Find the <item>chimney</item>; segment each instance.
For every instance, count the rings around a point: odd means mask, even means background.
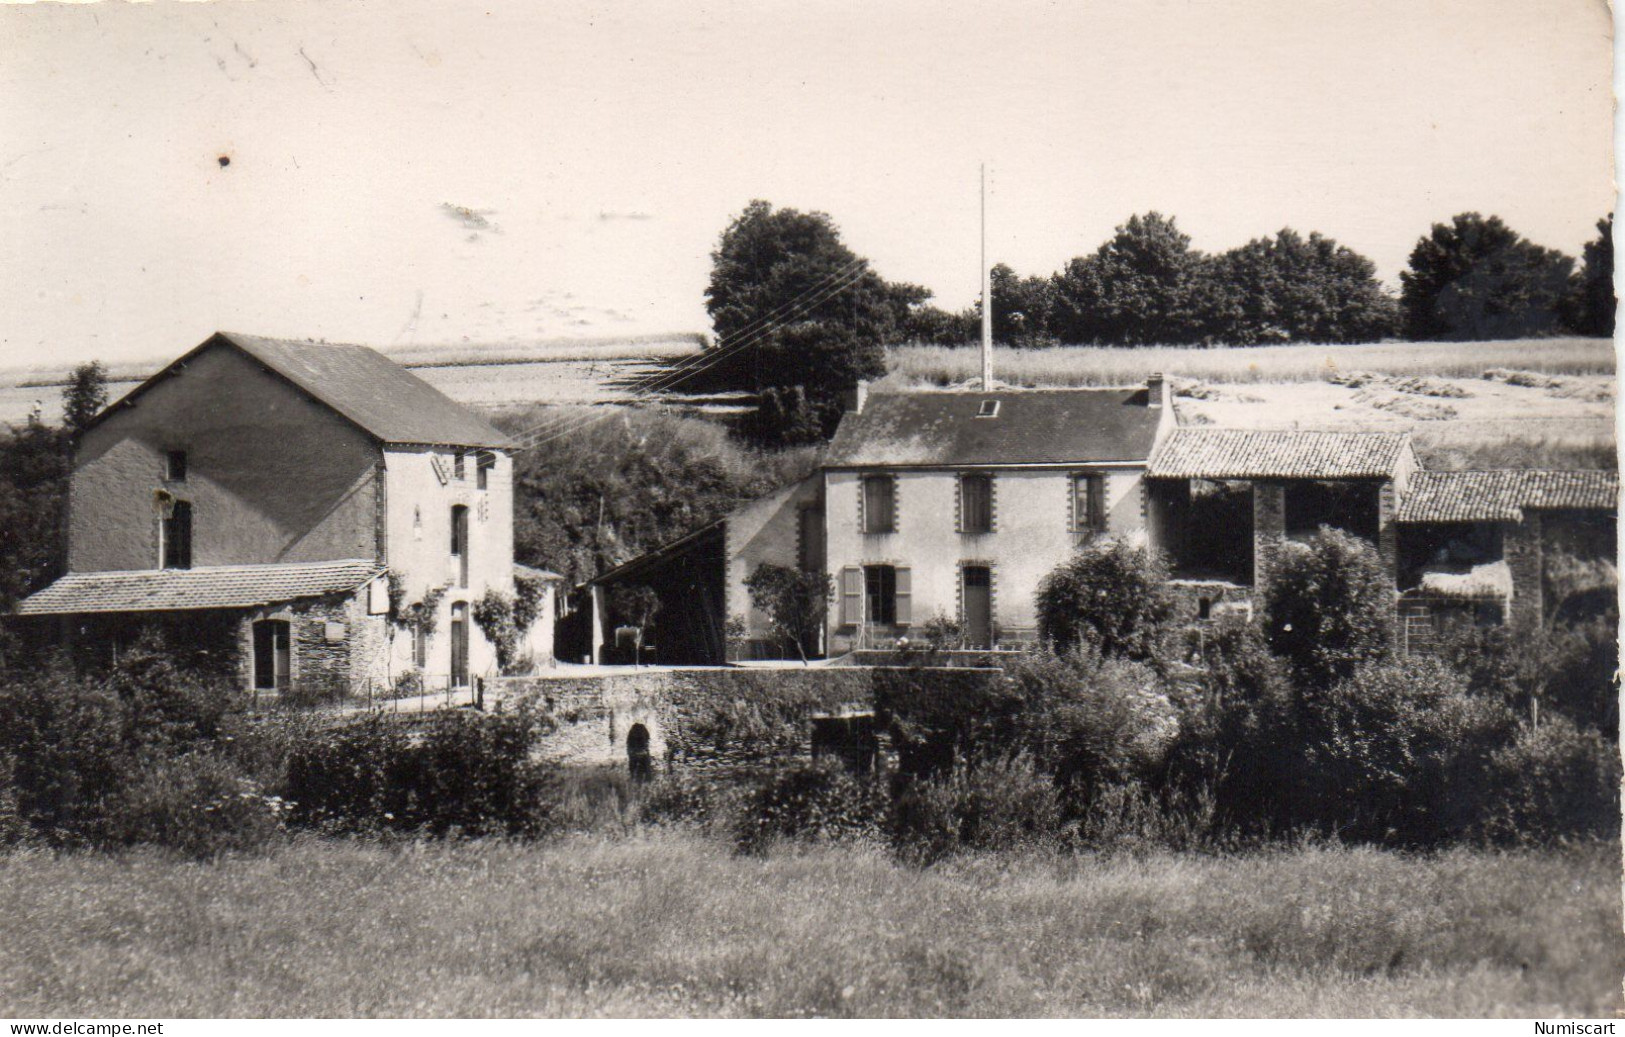
[[[869,382],[860,378],[846,395],[847,408],[849,412],[861,413],[867,401]]]
[[[1160,371],[1149,375],[1146,382],[1147,390],[1147,406],[1153,408],[1163,407],[1167,403],[1168,387],[1164,376]]]

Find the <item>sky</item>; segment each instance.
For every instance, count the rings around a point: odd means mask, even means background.
[[[978,165],[988,164],[988,254],[1025,274],[1046,274],[1094,248],[1133,212],[1172,213],[1200,250],[1219,251],[1280,229],[1318,230],[1370,257],[1392,287],[1417,237],[1458,211],[1496,212],[1533,241],[1576,255],[1612,203],[1611,16],[1601,0],[1186,0],[742,2],[729,1],[255,2],[0,5],[0,365],[174,356],[217,329],[392,346],[708,331],[703,293],[718,235],[751,198],[831,213],[849,245],[886,277],[926,285],[947,308],[971,305],[978,289]]]

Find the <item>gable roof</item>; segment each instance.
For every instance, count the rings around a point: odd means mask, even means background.
[[[939,466],[1025,464],[1060,464],[1108,461],[1144,462],[1153,445],[1161,409],[1146,407],[1146,389],[1098,389],[959,391],[869,394],[862,410],[843,415],[826,458],[825,467]],[[999,402],[996,417],[977,417],[985,400]]]
[[[133,612],[254,607],[354,590],[385,572],[385,567],[370,560],[344,560],[327,562],[205,567],[182,570],[146,570],[70,573],[22,601],[15,609],[17,615],[42,615],[105,612]]]
[[[1497,521],[1522,522],[1524,509],[1567,509],[1610,510],[1618,508],[1619,474],[1616,470],[1476,470],[1472,471],[1417,471],[1397,511],[1396,520],[1402,523]]]
[[[513,441],[472,410],[455,401],[377,351],[365,346],[306,343],[219,331],[203,343],[166,366],[97,417],[95,424],[130,402],[201,351],[220,345],[234,348],[382,442],[390,443],[509,448]]]
[[[1230,429],[1202,427],[1174,429],[1150,460],[1146,473],[1149,477],[1228,479],[1271,478],[1306,478],[1317,479],[1389,477],[1394,474],[1409,440],[1405,432],[1354,432]]]

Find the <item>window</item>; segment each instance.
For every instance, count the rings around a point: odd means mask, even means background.
[[[423,620],[419,619],[413,626],[413,658],[415,667],[421,670],[427,665],[428,634]]]
[[[459,450],[454,453],[454,478],[459,481],[465,479],[465,461],[466,455],[464,451]]]
[[[967,474],[960,477],[960,531],[966,533],[987,533],[993,530],[993,478],[984,474]]]
[[[173,501],[161,523],[160,533],[161,569],[190,569],[192,564],[192,508],[190,503],[185,501]]]
[[[166,480],[177,482],[185,481],[187,477],[187,453],[181,450],[167,451],[166,460]]]
[[[476,454],[476,478],[477,488],[481,490],[488,490],[489,473],[495,466],[496,458],[494,453],[487,451],[481,451]]]
[[[864,566],[865,608],[865,621],[872,625],[908,625],[911,621],[911,575],[909,569],[887,565]]]
[[[895,494],[893,477],[889,475],[872,475],[863,477],[862,485],[863,529],[864,533],[889,533],[895,531]]]
[[[463,505],[455,505],[451,510],[450,537],[450,552],[456,571],[457,586],[464,587],[468,586],[469,565],[468,534],[468,508]]]
[[[997,417],[1000,409],[1000,401],[996,399],[988,399],[981,402],[977,415],[978,418],[992,418]]]
[[[1075,532],[1104,532],[1107,526],[1106,491],[1105,476],[1100,474],[1076,475],[1074,482],[1073,520]]]
[[[285,691],[289,687],[291,667],[290,636],[290,623],[283,620],[261,620],[252,624],[253,646],[253,686],[256,690]]]

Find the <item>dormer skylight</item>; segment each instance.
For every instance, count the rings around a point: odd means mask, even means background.
[[[981,403],[977,415],[978,418],[993,418],[998,416],[1000,405],[1000,401],[996,399],[984,399]]]

